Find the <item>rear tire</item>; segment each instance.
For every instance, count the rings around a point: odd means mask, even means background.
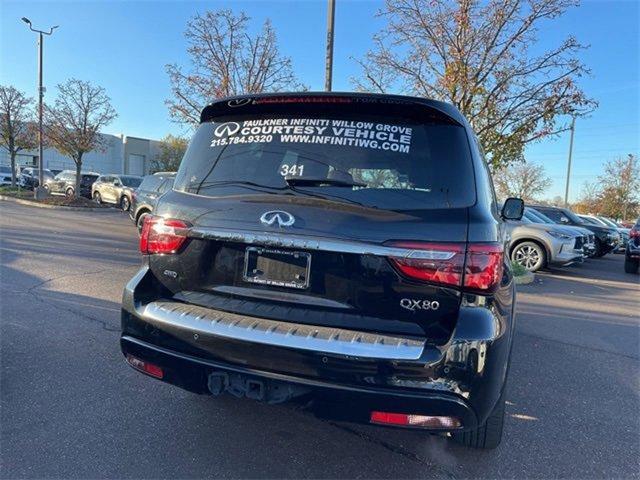
[[[65,193],[66,197],[68,198],[72,198],[74,195],[74,190],[72,188],[68,188]]]
[[[142,212],[138,217],[136,224],[138,231],[139,235],[141,233],[145,217],[149,215],[149,212]]]
[[[638,273],[639,268],[640,264],[640,261],[636,259],[636,260],[625,257],[624,269],[626,273],[630,273],[633,274]]]
[[[130,206],[130,202],[128,198],[129,197],[123,196],[120,201],[120,206],[122,210],[126,212],[129,210]]]
[[[505,395],[504,390],[491,413],[484,424],[474,430],[463,432],[452,432],[451,437],[454,442],[468,447],[480,449],[495,449],[501,442],[503,431],[505,411]]]
[[[94,192],[93,198],[96,203],[101,204],[102,204],[101,194],[98,192]]]

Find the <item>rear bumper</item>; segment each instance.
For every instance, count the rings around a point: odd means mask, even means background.
[[[438,391],[428,392],[390,391],[386,389],[371,387],[361,387],[331,382],[329,379],[312,379],[241,366],[192,356],[162,348],[129,336],[123,335],[120,340],[122,352],[152,363],[164,369],[162,381],[198,394],[209,394],[208,385],[208,376],[214,372],[238,373],[249,378],[282,382],[308,389],[309,393],[322,402],[322,415],[338,420],[345,420],[368,424],[371,411],[379,411],[455,417],[460,419],[464,429],[471,429],[477,426],[477,418],[475,413],[465,400],[453,394]],[[336,408],[326,408],[327,405],[336,405]]]
[[[439,416],[454,416],[460,418],[464,429],[470,429],[485,421],[503,390],[507,373],[512,339],[513,290],[511,285],[501,290],[503,303],[488,305],[485,298],[466,294],[453,337],[446,345],[438,346],[420,342],[420,350],[408,339],[407,348],[362,348],[337,350],[328,342],[322,343],[324,333],[320,332],[316,343],[303,347],[285,343],[282,339],[267,339],[269,333],[260,320],[252,317],[233,318],[234,314],[207,309],[214,317],[209,317],[201,310],[175,303],[176,315],[170,316],[170,302],[150,298],[148,284],[151,273],[144,266],[126,287],[123,297],[121,346],[123,352],[162,367],[165,372],[161,380],[196,393],[208,393],[208,376],[215,372],[234,372],[251,377],[281,381],[308,388],[312,394],[326,401],[339,403],[339,408],[332,409],[335,418],[367,422],[372,410]],[[233,326],[262,335],[258,341],[233,332]],[[350,338],[353,343],[369,343],[371,334],[361,332],[363,336]],[[156,305],[168,306],[161,315]],[[311,338],[305,331],[302,338]],[[294,331],[288,337],[297,337]],[[244,325],[245,318],[252,322]]]
[[[629,241],[627,244],[625,252],[627,258],[632,259],[640,259],[640,245],[636,246],[633,242]]]

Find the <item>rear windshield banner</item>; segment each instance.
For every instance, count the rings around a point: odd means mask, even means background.
[[[250,143],[269,143],[273,142],[297,144],[320,144],[352,147],[388,151],[408,154],[410,150],[412,137],[412,127],[392,124],[329,119],[265,119],[249,120],[238,122],[224,122],[215,126],[211,143],[211,147]]]

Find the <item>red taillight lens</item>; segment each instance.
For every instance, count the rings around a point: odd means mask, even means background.
[[[503,246],[498,244],[469,244],[467,251],[467,259],[465,268],[464,287],[469,289],[485,291],[489,291],[495,289],[499,284],[501,280],[503,272]]]
[[[460,427],[461,423],[459,419],[455,417],[441,416],[436,416],[414,415],[409,414],[372,411],[370,417],[370,423],[387,425],[408,426],[413,426],[437,429],[455,429]]]
[[[629,235],[629,237],[632,238],[640,238],[640,229],[636,227],[634,227],[630,230]]]
[[[135,369],[142,372],[159,379],[162,379],[164,375],[162,368],[156,365],[142,360],[127,353],[126,357],[127,363]]]
[[[140,251],[144,254],[172,254],[177,252],[186,240],[186,236],[189,225],[182,220],[172,219],[165,219],[161,217],[148,215],[144,221],[140,239]]]
[[[465,288],[470,290],[489,291],[495,289],[501,280],[503,272],[503,249],[502,245],[490,243],[484,244],[470,244],[466,247],[461,244],[431,243],[421,242],[391,242],[386,245],[400,249],[397,255],[393,255],[389,258],[402,274],[413,279],[439,284]]]
[[[399,251],[399,255],[390,257],[393,264],[406,276],[419,280],[455,286],[461,286],[462,275],[464,263],[464,244],[439,244],[416,242],[393,242],[386,245],[407,251]]]

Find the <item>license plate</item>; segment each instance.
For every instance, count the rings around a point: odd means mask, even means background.
[[[251,283],[299,289],[306,289],[309,284],[309,280],[311,257],[310,253],[300,252],[294,252],[257,247],[248,247],[245,253],[244,280]]]

